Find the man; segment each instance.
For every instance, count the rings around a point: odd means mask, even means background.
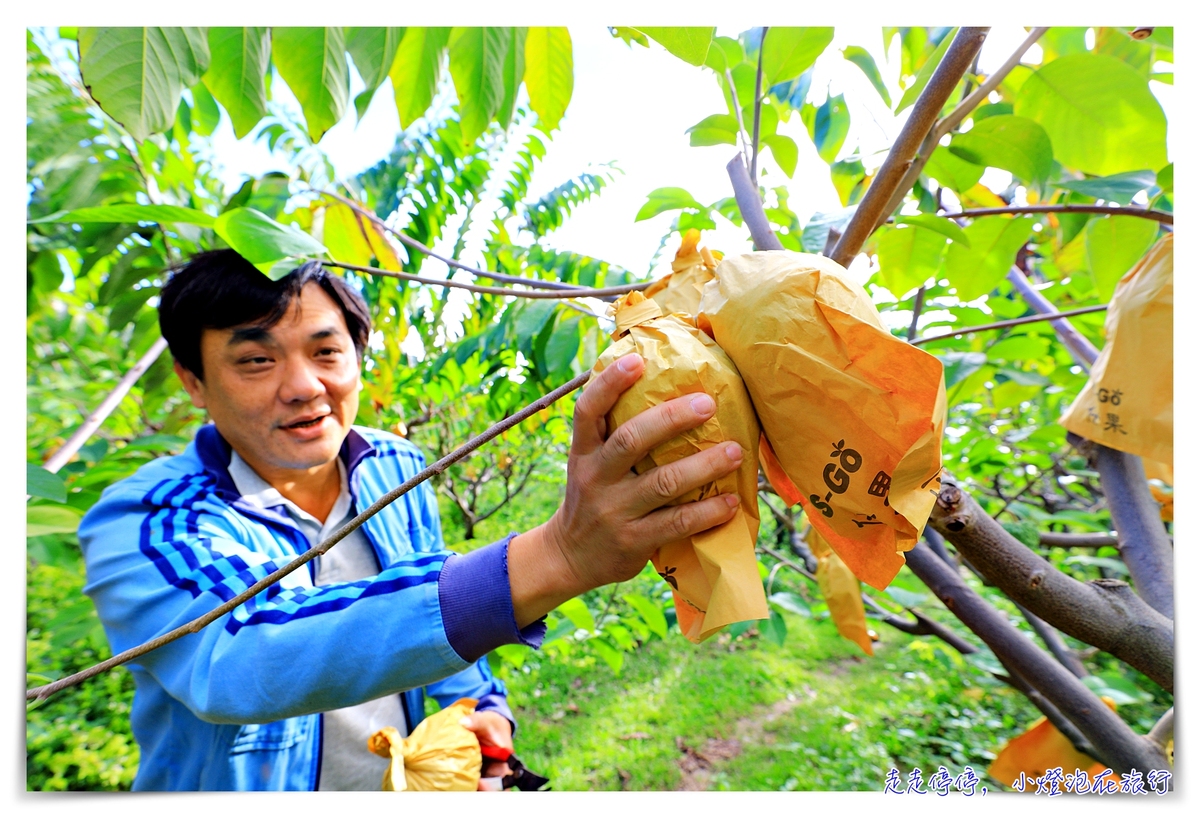
[[[433,492],[427,483],[401,497],[320,558],[208,627],[148,654],[131,667],[137,687],[130,721],[142,755],[134,789],[378,789],[385,761],[366,752],[367,737],[383,725],[409,732],[422,717],[424,692],[445,705],[466,695],[480,701],[468,725],[484,743],[510,747],[513,722],[503,686],[488,670],[486,652],[505,643],[540,646],[546,613],[581,592],[637,574],[657,546],[729,520],[738,498],[722,496],[665,509],[666,502],[736,469],[743,454],[737,445],[719,446],[637,477],[631,469],[652,447],[702,423],[716,411],[711,397],[691,394],[647,411],[608,434],[604,416],[645,367],[633,354],[595,377],[578,399],[564,503],[545,524],[462,556],[444,550]],[[160,324],[188,396],[211,418],[182,455],[155,461],[107,490],[79,527],[91,595],[115,652],[130,648],[216,607],[321,540],[425,466],[423,456],[406,439],[352,425],[357,412],[362,354],[371,328],[366,306],[355,290],[314,261],[274,283],[231,250],[200,254],[173,274],[161,292]]]

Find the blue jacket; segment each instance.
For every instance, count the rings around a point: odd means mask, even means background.
[[[444,706],[463,696],[484,700],[508,716],[504,685],[491,675],[484,654],[503,643],[540,644],[544,623],[517,631],[507,576],[507,539],[460,557],[444,549],[433,489],[425,482],[368,520],[362,527],[383,569],[376,577],[315,588],[310,563],[198,632],[153,651],[128,666],[137,684],[130,721],[142,754],[134,790],[315,790],[319,779],[323,712],[402,691],[410,731],[423,717],[423,690]],[[211,424],[203,427],[183,454],[148,463],[130,477],[109,487],[81,522],[79,537],[87,568],[86,594],[93,599],[114,653],[124,651],[210,611],[310,547],[282,508],[263,510],[241,500],[227,469],[231,449]],[[341,449],[356,512],[424,468],[424,458],[410,442],[384,432],[354,427]]]

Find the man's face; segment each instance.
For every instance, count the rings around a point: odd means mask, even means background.
[[[268,480],[285,472],[312,469],[333,462],[352,424],[358,409],[359,363],[342,311],[317,283],[307,283],[279,322],[268,329],[245,327],[203,331],[200,348],[204,374],[203,382],[176,364],[176,370],[197,407],[206,409],[221,434],[252,467]]]

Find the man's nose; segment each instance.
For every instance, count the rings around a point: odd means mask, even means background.
[[[289,360],[286,365],[280,389],[280,398],[284,403],[301,402],[307,402],[319,396],[325,392],[325,387],[312,363],[306,360]]]

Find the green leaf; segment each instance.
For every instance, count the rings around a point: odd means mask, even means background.
[[[318,142],[328,130],[340,121],[345,111],[349,95],[349,71],[346,56],[346,45],[344,29],[337,27],[274,27],[272,31],[272,59],[279,74],[299,101],[306,121],[308,133],[313,142]]]
[[[211,227],[215,221],[214,217],[201,211],[180,206],[164,205],[112,204],[107,206],[86,208],[58,213],[28,222],[32,224],[52,222],[60,222],[80,224],[95,223],[136,223],[140,222],[193,224],[203,227]]]
[[[208,40],[212,55],[211,67],[203,78],[204,84],[229,115],[235,135],[239,140],[250,133],[267,113],[267,94],[265,80],[270,58],[270,37],[268,28],[248,28],[214,27],[209,29]]]
[[[881,283],[891,292],[898,297],[920,286],[937,273],[946,245],[944,234],[919,227],[885,227],[877,243],[877,251],[880,265],[879,276]]]
[[[140,289],[132,290],[114,299],[109,313],[108,324],[110,331],[118,332],[137,316],[137,314],[150,298],[158,295],[160,291],[159,287],[147,286]]]
[[[970,242],[970,247],[957,243],[952,244],[946,254],[944,268],[946,277],[957,290],[957,297],[964,301],[970,301],[991,291],[1003,280],[1014,263],[1017,251],[1029,238],[1034,221],[1031,217],[1007,218],[997,216],[977,219],[964,230]]]
[[[173,126],[183,89],[195,84],[208,67],[210,56],[204,28],[111,27],[105,28],[80,27],[79,32],[80,70],[84,85],[99,106],[140,142],[152,134],[165,132]]]
[[[957,33],[958,29],[956,28],[946,34],[933,52],[926,60],[918,72],[913,84],[905,90],[895,110],[896,115],[914,103],[929,81]]]
[[[814,253],[822,253],[827,243],[831,229],[841,233],[845,229],[856,210],[856,206],[849,206],[836,211],[815,213],[810,219],[803,231],[801,237],[802,248],[805,252]]]
[[[401,128],[407,128],[424,115],[431,104],[441,76],[441,55],[448,42],[451,30],[447,27],[407,27],[390,72]]]
[[[1163,192],[1169,196],[1173,194],[1173,163],[1167,165],[1158,172],[1156,179],[1157,184]]]
[[[591,639],[588,643],[592,648],[601,658],[612,669],[614,673],[619,675],[623,664],[624,652],[619,650],[603,639]]]
[[[1104,177],[1096,177],[1080,180],[1069,180],[1054,182],[1055,186],[1096,198],[1128,205],[1136,194],[1152,187],[1157,183],[1157,174],[1152,170],[1133,171]]]
[[[29,505],[27,509],[27,537],[41,536],[46,534],[67,533],[74,533],[78,528],[83,512],[73,507],[64,505]]]
[[[923,170],[924,174],[937,180],[941,185],[959,193],[969,190],[979,182],[985,170],[983,166],[966,161],[952,153],[947,147],[939,145],[933,152]]]
[[[580,344],[580,337],[579,328],[582,317],[577,315],[561,321],[554,329],[546,344],[543,362],[547,370],[552,376],[567,373],[578,352]]]
[[[764,89],[795,79],[812,65],[833,39],[834,31],[832,27],[773,27],[768,30],[762,47],[763,73],[763,85]]]
[[[1015,361],[1013,362],[1036,360],[1041,358],[1048,354],[1049,348],[1049,342],[1045,337],[1030,335],[1020,335],[1007,338],[989,346],[986,351],[989,360]],[[989,299],[989,305],[994,303]]]
[[[218,217],[213,226],[216,233],[232,248],[252,264],[260,265],[295,256],[317,255],[325,252],[324,246],[294,225],[284,226],[257,210],[250,208],[233,208]]]
[[[636,29],[660,44],[671,54],[694,66],[703,66],[715,33],[715,27],[644,27],[640,26]]]
[[[896,224],[906,224],[915,225],[941,234],[948,238],[969,248],[970,241],[963,229],[952,220],[931,214],[921,214],[917,215],[897,217]]]
[[[724,144],[736,145],[738,125],[736,117],[729,114],[715,114],[707,117],[689,128],[684,132],[690,134],[690,145],[694,147]]]
[[[525,83],[531,107],[538,117],[539,128],[548,134],[558,127],[571,99],[573,91],[573,48],[567,27],[530,27],[525,42]]]
[[[1154,699],[1151,694],[1142,690],[1126,678],[1116,673],[1101,674],[1084,676],[1081,680],[1092,692],[1099,696],[1107,696],[1113,699],[1117,706],[1150,702]]]
[[[821,158],[827,163],[832,163],[843,145],[850,126],[850,116],[843,95],[829,97],[824,104],[817,109],[814,121],[813,139]]]
[[[537,336],[550,318],[554,315],[557,305],[554,301],[548,299],[544,300],[528,300],[529,302],[521,311],[513,327],[514,333],[519,343],[526,340],[530,340]]]
[[[767,638],[778,646],[782,646],[786,640],[787,628],[786,623],[779,611],[771,608],[769,618],[765,620],[760,621],[759,626],[760,630]]]
[[[1026,183],[1042,184],[1050,173],[1053,163],[1053,150],[1049,138],[1043,128],[1031,119],[1010,115],[999,115],[977,121],[970,131],[954,136],[949,147],[950,152],[962,159],[976,164],[1000,168],[1009,171]]]
[[[811,610],[807,602],[797,594],[793,592],[784,591],[772,594],[768,599],[769,603],[781,609],[806,618],[811,618],[812,614]]]
[[[1098,296],[1101,301],[1107,302],[1112,296],[1118,282],[1141,258],[1155,241],[1159,232],[1158,224],[1151,220],[1128,216],[1104,216],[1091,220],[1088,224],[1085,235],[1087,254]]]
[[[943,362],[945,382],[948,389],[964,380],[982,368],[987,363],[987,356],[979,352],[947,352],[936,356]]]
[[[502,129],[507,129],[515,109],[518,92],[526,71],[525,62],[527,27],[513,27],[508,29],[510,39],[507,46],[502,73],[504,84],[504,96],[495,117],[496,121]]]
[[[48,499],[60,503],[65,503],[67,499],[67,488],[61,477],[36,464],[27,463],[27,474],[26,493],[32,496]]]
[[[585,630],[590,633],[595,632],[596,628],[595,620],[584,602],[577,597],[568,600],[557,607],[555,612],[570,620],[577,628]]]
[[[405,31],[403,27],[356,27],[346,29],[346,47],[366,88],[354,100],[358,119],[363,118],[377,89],[388,76]]]
[[[449,40],[450,70],[459,103],[463,145],[470,145],[484,132],[500,108],[504,98],[504,62],[511,39],[508,29],[500,27],[455,27],[451,32]]]
[[[705,209],[688,191],[677,187],[663,187],[651,191],[646,202],[638,212],[634,220],[636,222],[651,218],[669,210],[694,208],[701,211]]]
[[[852,62],[860,68],[877,91],[890,110],[892,104],[889,92],[881,76],[875,61],[871,54],[864,48],[860,46],[849,46],[842,51],[844,58]]]
[[[798,147],[796,143],[791,137],[780,134],[776,134],[763,138],[762,143],[771,150],[772,156],[783,172],[790,178],[794,175],[798,160]]]
[[[637,594],[626,594],[623,598],[635,609],[652,632],[656,634],[661,638],[666,639],[668,627],[665,617],[660,608],[644,596]]]
[[[898,604],[907,609],[911,609],[920,605],[929,600],[928,595],[905,590],[898,587],[891,586],[885,589],[886,593]]]
[[[192,119],[195,132],[203,136],[211,136],[220,122],[220,110],[215,99],[203,83],[198,83],[191,88],[194,105]]]
[[[501,660],[515,668],[519,669],[524,663],[531,649],[529,646],[517,644],[506,644],[495,647],[494,651]]]
[[[709,50],[704,64],[713,69],[719,76],[723,75],[724,71],[742,63],[745,57],[744,51],[740,43],[732,38],[721,36],[713,37],[712,45]]]
[[[1023,84],[1014,102],[1014,113],[1034,120],[1043,126],[1053,144],[1054,156],[1062,165],[1087,173],[1104,176],[1146,168],[1160,168],[1167,163],[1165,114],[1150,90],[1147,79],[1122,61],[1107,55],[1084,53],[1065,56],[1044,65]]]
[[[642,32],[635,28],[629,27],[616,26],[608,28],[613,37],[623,40],[628,46],[635,42],[644,47],[649,48],[649,39]]]

